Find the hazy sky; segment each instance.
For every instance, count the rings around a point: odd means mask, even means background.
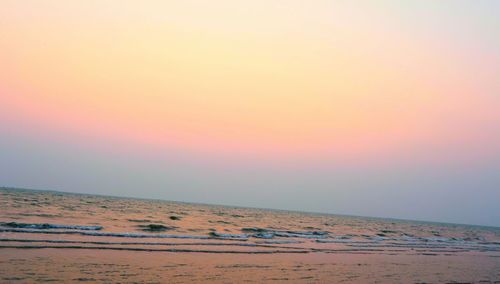
[[[49,1],[4,0],[0,2],[0,185],[65,191],[250,206],[491,225],[500,225],[500,1],[419,0],[411,1],[256,1],[125,1]]]

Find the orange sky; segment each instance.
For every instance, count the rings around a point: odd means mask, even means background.
[[[39,127],[76,134],[83,133],[100,138],[112,138],[129,143],[143,143],[160,148],[199,152],[228,152],[233,155],[298,156],[366,157],[394,155],[435,142],[447,144],[476,135],[477,127],[489,127],[498,120],[498,53],[490,46],[493,34],[482,34],[489,23],[475,23],[469,32],[474,43],[468,42],[445,25],[461,19],[428,19],[439,24],[434,30],[413,21],[425,7],[413,7],[414,11],[399,10],[391,5],[354,4],[343,1],[319,1],[312,6],[299,1],[253,2],[229,1],[149,1],[145,4],[134,1],[91,1],[80,3],[60,1],[7,1],[2,4],[1,100],[19,121],[35,121]],[[456,132],[457,125],[471,128]]]

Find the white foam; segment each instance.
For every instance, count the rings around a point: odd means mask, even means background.
[[[249,235],[245,234],[228,234],[215,232],[211,232],[210,235],[213,237],[219,238],[232,239],[248,239],[249,237]]]

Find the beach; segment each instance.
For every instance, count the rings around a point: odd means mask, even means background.
[[[444,283],[448,282],[493,283],[500,281],[500,228],[371,218],[187,203],[27,190],[1,189],[0,194],[0,274],[2,283],[66,282],[139,283],[251,283],[274,282],[309,283]]]

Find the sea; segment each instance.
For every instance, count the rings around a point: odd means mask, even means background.
[[[255,283],[273,282],[306,283],[500,283],[500,228],[492,227],[412,221],[252,208],[248,208],[166,201],[8,188],[0,188],[0,283],[38,283],[42,282],[83,283]]]

